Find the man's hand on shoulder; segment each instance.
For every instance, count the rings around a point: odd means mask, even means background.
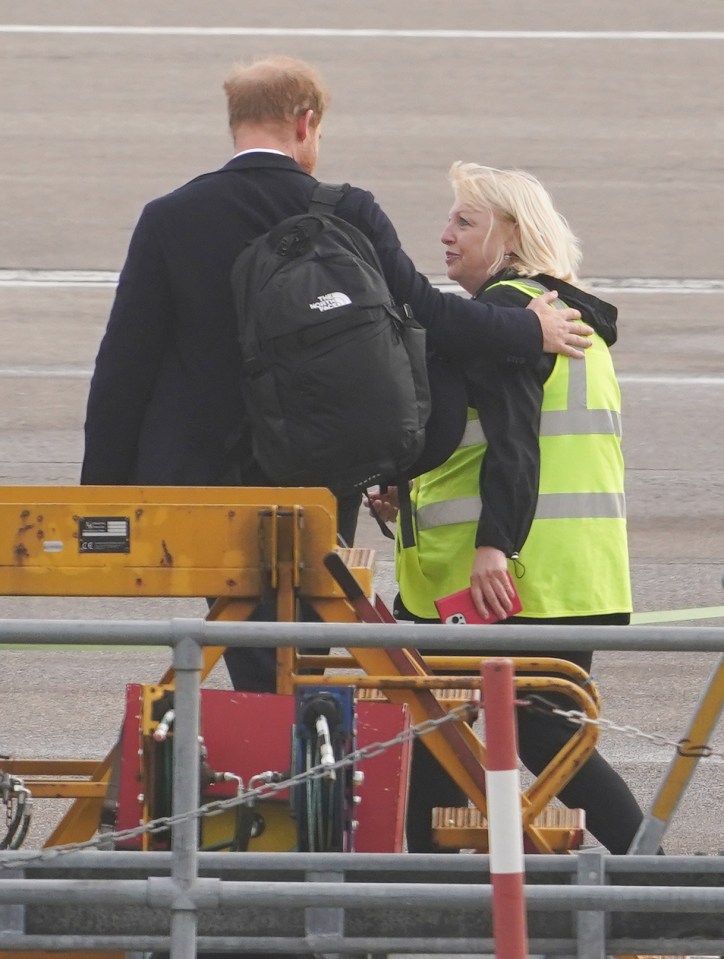
[[[539,320],[543,336],[543,352],[558,353],[575,358],[583,358],[585,349],[591,345],[590,337],[594,330],[580,320],[580,311],[573,309],[557,309],[551,305],[557,298],[557,291],[549,291],[529,300],[527,308],[536,314]]]

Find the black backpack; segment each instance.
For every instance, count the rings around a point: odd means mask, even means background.
[[[399,308],[392,300],[375,249],[359,230],[332,212],[349,186],[316,185],[308,213],[287,218],[269,232],[255,239],[238,257],[230,273],[242,356],[241,387],[251,429],[254,456],[271,481],[284,486],[325,486],[340,497],[372,485],[396,483],[422,452],[430,404],[425,355],[425,332],[414,320],[408,307]]]

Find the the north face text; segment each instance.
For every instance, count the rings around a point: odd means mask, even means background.
[[[326,294],[320,295],[317,300],[309,304],[310,308],[322,312],[351,304],[351,300],[346,294],[339,292],[334,292]]]

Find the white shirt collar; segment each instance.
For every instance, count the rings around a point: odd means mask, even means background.
[[[241,151],[233,156],[232,159],[238,158],[238,157],[252,153],[260,152],[274,154],[284,156],[290,156],[286,154],[279,150],[267,148],[252,148],[245,150]]]

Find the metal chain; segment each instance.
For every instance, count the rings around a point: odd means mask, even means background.
[[[660,746],[669,746],[674,748],[680,756],[691,758],[713,758],[724,759],[724,751],[718,751],[708,744],[693,744],[686,738],[674,741],[659,733],[647,733],[632,725],[621,725],[601,717],[593,718],[578,710],[563,710],[539,696],[531,696],[526,700],[522,700],[521,704],[533,709],[555,715],[577,725],[590,725],[621,733],[631,738],[641,738]]]
[[[166,830],[187,820],[215,816],[238,805],[251,803],[255,800],[268,797],[310,780],[326,778],[331,770],[340,769],[379,755],[388,749],[430,732],[451,721],[469,720],[480,704],[468,702],[453,709],[443,717],[426,720],[403,731],[391,739],[370,744],[339,759],[333,764],[321,764],[282,781],[264,784],[254,789],[242,791],[234,797],[215,801],[183,814],[160,818],[130,829],[102,834],[87,841],[49,847],[32,856],[23,858],[21,862],[0,857],[0,869],[17,868],[33,862],[49,860],[60,855],[103,846]],[[707,744],[692,744],[686,739],[675,741],[656,733],[647,733],[634,726],[622,725],[601,717],[593,718],[578,710],[562,710],[540,696],[532,695],[526,699],[517,701],[518,705],[554,715],[576,725],[591,725],[634,738],[641,738],[656,745],[673,747],[679,755],[691,758],[713,758],[724,759],[724,751],[719,751]]]
[[[49,860],[64,854],[101,847],[111,843],[129,840],[147,833],[152,834],[166,830],[185,821],[215,816],[238,805],[249,804],[255,800],[268,797],[309,780],[327,778],[331,770],[340,769],[374,757],[397,745],[427,734],[449,722],[471,719],[471,714],[478,711],[478,703],[466,702],[439,718],[426,720],[403,731],[389,740],[369,744],[342,757],[333,764],[326,763],[318,765],[279,782],[265,783],[254,789],[242,791],[233,797],[208,803],[194,810],[173,816],[163,817],[135,827],[120,831],[104,833],[86,841],[48,847],[31,856],[13,860],[0,856],[0,869],[21,868],[30,863]]]

